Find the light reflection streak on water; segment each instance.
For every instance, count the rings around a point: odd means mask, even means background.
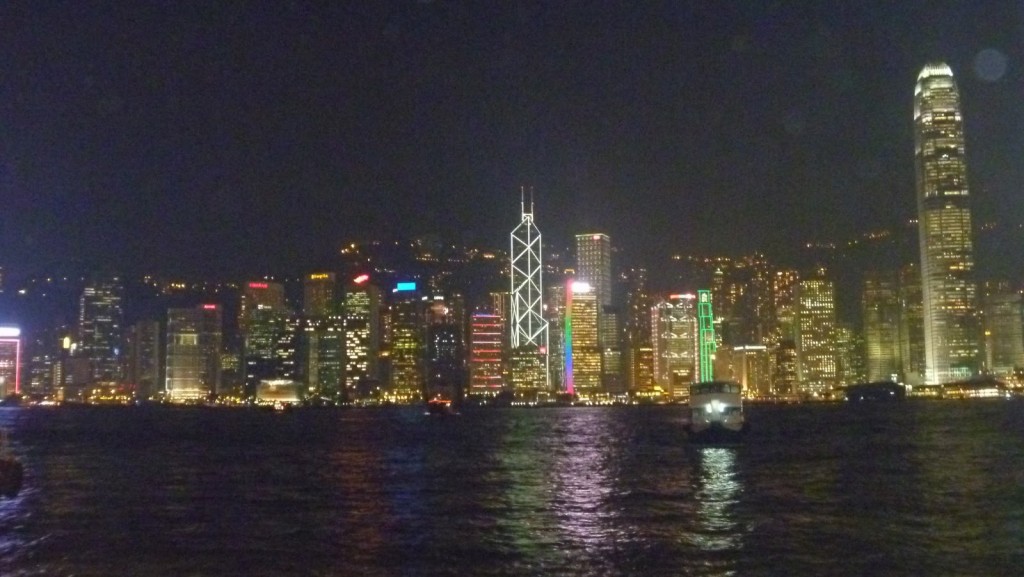
[[[737,480],[736,463],[736,448],[704,447],[699,450],[698,459],[698,487],[695,494],[696,506],[696,531],[687,535],[688,540],[702,551],[717,553],[735,553],[743,548],[743,537],[745,529],[735,516],[734,509],[738,503],[743,490],[742,484]],[[708,563],[722,570],[715,575],[732,575],[736,572],[728,567],[721,567],[719,563]]]
[[[606,411],[577,410],[567,413],[563,442],[559,450],[554,469],[555,493],[553,497],[553,509],[560,529],[571,543],[577,544],[588,550],[614,548],[617,537],[615,514],[608,505],[613,489],[613,480],[609,474],[608,464],[616,459],[617,444],[608,439],[609,431],[603,417],[608,416]]]

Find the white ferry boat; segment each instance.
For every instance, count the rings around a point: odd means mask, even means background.
[[[686,427],[691,439],[698,442],[736,442],[742,439],[748,428],[744,415],[741,396],[742,388],[740,384],[728,381],[708,381],[690,385],[690,421]]]

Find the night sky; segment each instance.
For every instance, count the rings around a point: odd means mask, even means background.
[[[760,250],[783,260],[807,240],[845,238],[915,216],[911,97],[917,73],[928,60],[947,60],[959,80],[966,124],[968,167],[976,221],[1024,222],[1024,119],[1021,40],[1024,36],[1024,2],[511,2],[420,2],[150,2],[5,2],[0,11],[0,265],[39,272],[73,263],[138,272],[208,275],[302,272],[329,262],[342,240],[438,233],[453,241],[503,248],[518,218],[520,185],[534,187],[538,225],[550,243],[567,244],[575,232],[607,231],[627,261],[650,265],[671,253],[736,254]]]

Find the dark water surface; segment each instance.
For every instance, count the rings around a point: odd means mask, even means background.
[[[454,418],[428,418],[414,409],[312,411],[283,414],[226,410],[127,409],[1,409],[0,425],[9,429],[13,448],[26,465],[26,486],[18,498],[0,501],[0,575],[158,576],[219,575],[914,575],[1024,575],[1024,402],[989,402],[909,402],[895,405],[751,407],[752,437],[741,447],[700,448],[684,443],[681,407],[475,410]]]

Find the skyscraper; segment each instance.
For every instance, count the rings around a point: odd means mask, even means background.
[[[991,281],[980,284],[982,317],[984,326],[984,367],[987,372],[1002,376],[1011,375],[1016,368],[1024,367],[1024,310],[1021,293],[1012,289],[1007,281]]]
[[[824,278],[824,270],[819,270],[816,278],[811,278],[800,281],[798,295],[798,324],[799,330],[797,344],[799,379],[799,393],[804,396],[818,398],[829,394],[838,383],[838,359],[836,345],[837,328],[834,283]]]
[[[900,354],[901,309],[900,305],[898,280],[896,275],[878,272],[871,272],[864,279],[862,298],[864,332],[867,367],[867,378],[870,382],[901,378],[902,360]]]
[[[469,393],[473,395],[494,395],[502,391],[503,367],[503,346],[501,317],[486,310],[479,310],[471,314],[470,331],[470,341],[469,372],[470,376]]]
[[[220,307],[215,304],[206,304],[191,308],[173,308],[168,310],[167,325],[166,380],[165,388],[168,398],[175,403],[201,400],[220,389],[220,353],[222,334],[222,316]]]
[[[126,384],[133,389],[136,397],[142,399],[148,399],[164,388],[161,379],[161,370],[163,365],[161,357],[161,329],[160,322],[155,320],[141,320],[136,322],[128,328],[126,341],[127,367]]]
[[[611,245],[610,236],[600,233],[576,234],[576,256],[575,281],[588,283],[591,287],[597,302],[598,339],[601,352],[602,376],[602,385],[606,392],[620,392],[621,356],[618,339],[618,317],[613,306],[612,289]]]
[[[599,344],[598,308],[596,293],[588,283],[570,280],[567,285],[566,294],[567,298],[564,335],[565,341],[565,377],[567,390],[583,397],[592,397],[602,391],[601,382],[601,350]]]
[[[303,289],[303,315],[308,318],[317,317],[326,317],[335,313],[335,298],[336,274],[329,273],[315,273],[307,275],[304,280]]]
[[[686,400],[689,394],[689,384],[698,380],[699,366],[699,336],[696,295],[692,294],[675,294],[655,304],[651,310],[652,342],[655,382],[671,399]]]
[[[929,63],[920,71],[915,89],[914,107],[917,196],[923,298],[926,384],[933,385],[970,376],[977,371],[978,349],[978,326],[975,307],[976,289],[973,279],[974,268],[971,218],[959,92],[951,70],[945,63]]]
[[[529,213],[525,207],[525,201],[521,201],[521,221],[511,233],[511,266],[510,277],[511,283],[510,354],[511,378],[514,391],[526,393],[549,389],[548,343],[549,335],[547,321],[543,318],[542,245],[541,233],[534,223],[532,200]]]
[[[412,402],[421,400],[424,391],[425,373],[425,312],[426,304],[415,282],[399,282],[392,291],[388,312],[390,327],[390,369],[389,394],[392,400],[400,402]]]
[[[652,340],[651,310],[653,303],[647,289],[647,270],[642,268],[633,268],[623,274],[626,284],[625,307],[623,311],[624,363],[627,388],[631,391],[641,392],[650,395],[654,390],[654,366]]]
[[[346,288],[344,300],[344,395],[349,400],[368,396],[372,386],[379,383],[380,378],[378,361],[380,355],[381,333],[380,311],[381,303],[379,288],[370,283],[368,275],[359,275]]]
[[[120,279],[116,277],[111,277],[97,280],[88,284],[84,289],[79,302],[79,341],[76,355],[88,361],[88,380],[92,383],[116,384],[120,377],[120,351],[122,336],[122,290]]]

